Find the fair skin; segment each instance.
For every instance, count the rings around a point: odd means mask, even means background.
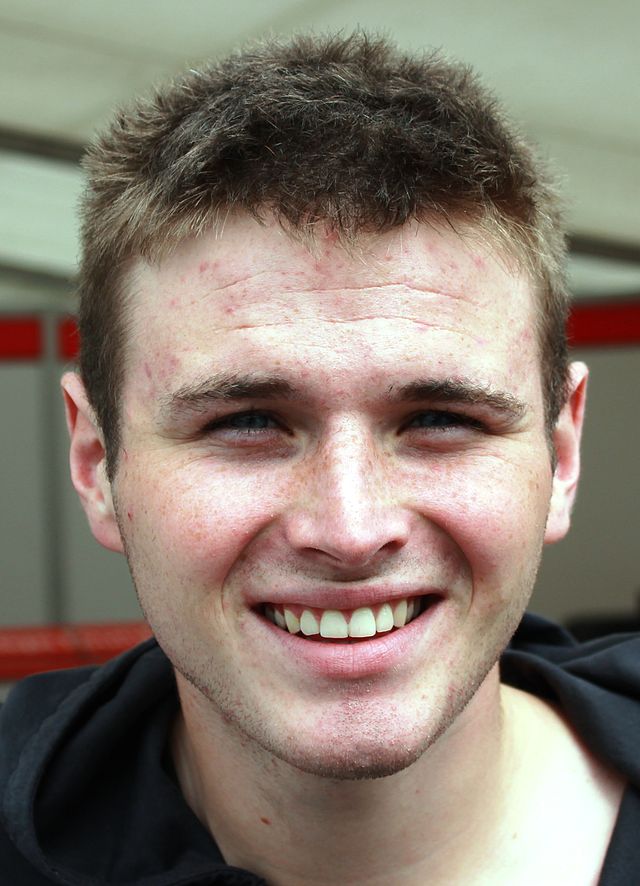
[[[531,283],[478,239],[421,225],[363,238],[350,255],[330,236],[321,236],[313,254],[275,226],[235,216],[221,234],[187,242],[156,266],[139,262],[132,276],[133,301],[122,404],[122,445],[114,483],[107,483],[102,440],[77,375],[65,376],[73,478],[97,540],[112,550],[126,551],[143,610],[176,671],[182,710],[171,739],[177,771],[187,802],[214,835],[227,861],[254,870],[272,884],[418,884],[554,882],[544,865],[562,862],[563,884],[595,882],[615,816],[622,785],[586,753],[557,712],[541,702],[501,685],[496,664],[530,597],[542,547],[566,533],[578,475],[586,369],[573,365],[570,397],[554,431],[555,471],[546,435]],[[356,608],[378,612],[407,598],[422,601],[409,624],[351,641],[293,634],[274,622],[273,608],[297,615],[339,610],[347,624]],[[561,825],[577,808],[581,813],[580,852],[567,852],[572,838]],[[551,809],[541,802],[547,790],[555,797]]]

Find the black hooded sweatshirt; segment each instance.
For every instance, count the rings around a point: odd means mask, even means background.
[[[0,712],[0,886],[223,886],[257,886],[265,881],[250,872],[227,866],[212,838],[189,808],[179,789],[167,749],[167,734],[178,706],[172,667],[153,639],[99,668],[83,668],[34,676],[17,685]],[[502,661],[502,681],[558,704],[592,752],[629,780],[600,881],[601,886],[633,886],[640,883],[640,636],[622,635],[578,645],[563,630],[538,617],[526,615]]]

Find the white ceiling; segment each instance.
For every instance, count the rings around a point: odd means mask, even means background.
[[[639,0],[610,0],[605,4],[587,0],[440,0],[235,0],[231,3],[203,0],[0,0],[0,129],[83,143],[109,115],[113,107],[175,72],[221,54],[264,32],[288,33],[294,30],[350,30],[356,26],[385,31],[405,48],[441,47],[449,54],[473,64],[556,165],[565,182],[572,232],[640,248],[640,9]],[[74,167],[20,157],[0,152],[0,262],[72,274],[75,260],[76,238],[73,207],[80,181]],[[640,271],[631,266],[615,270],[602,282],[640,293]],[[582,264],[583,287],[596,286],[596,267]]]

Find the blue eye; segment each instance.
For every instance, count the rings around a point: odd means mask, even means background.
[[[277,430],[280,426],[268,413],[256,411],[249,411],[229,415],[209,422],[204,429],[204,433],[225,433],[249,436],[266,431]]]
[[[468,427],[476,429],[482,429],[482,424],[473,418],[456,413],[438,410],[428,410],[415,415],[408,423],[406,428],[413,429],[453,429],[461,427]]]
[[[255,431],[262,430],[274,427],[275,423],[271,417],[263,413],[254,412],[256,413],[245,413],[231,416],[218,423],[218,426],[226,427],[238,430],[251,431]]]

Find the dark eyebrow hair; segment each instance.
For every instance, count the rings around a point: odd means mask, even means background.
[[[302,399],[302,394],[288,379],[275,375],[223,373],[197,381],[187,383],[162,400],[160,404],[160,414],[163,419],[172,419],[184,413],[198,413],[204,411],[210,404],[228,401],[277,399],[294,400]],[[448,378],[442,379],[424,378],[399,386],[391,385],[385,394],[390,402],[426,402],[430,403],[480,405],[502,414],[506,419],[515,420],[523,416],[527,411],[526,405],[511,394],[494,390],[486,386],[465,378]]]
[[[391,386],[388,391],[390,399],[400,402],[411,402],[426,401],[447,404],[455,403],[484,406],[502,414],[506,417],[514,420],[523,416],[527,411],[526,404],[511,394],[496,390],[465,378],[456,378],[434,379],[429,378],[417,380],[402,386]]]
[[[282,377],[245,374],[224,373],[220,375],[185,384],[160,402],[160,414],[166,418],[185,412],[199,412],[205,410],[212,403],[241,400],[278,398],[279,399],[293,399],[298,395],[293,385]]]

